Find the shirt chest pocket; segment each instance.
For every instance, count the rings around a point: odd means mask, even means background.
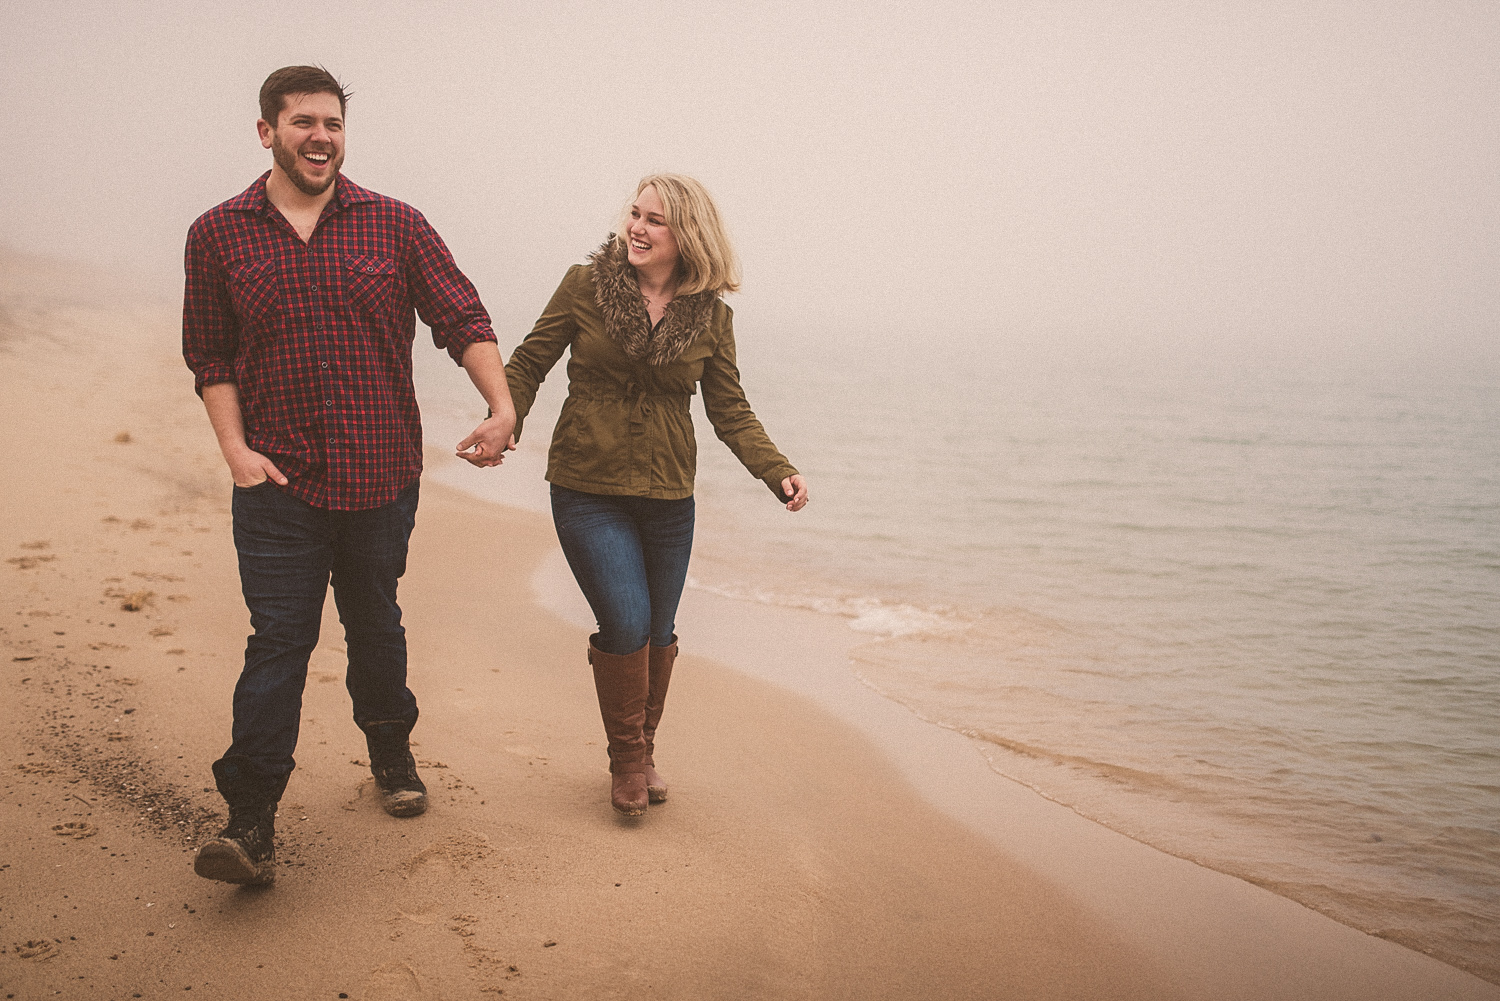
[[[275,309],[279,296],[279,278],[276,262],[272,257],[235,264],[229,268],[229,289],[231,301],[236,315],[244,325],[258,324],[266,319]]]
[[[395,297],[398,283],[398,272],[396,262],[391,259],[373,256],[359,256],[351,255],[344,258],[344,293],[347,302],[354,307],[373,313],[382,313],[389,309]]]

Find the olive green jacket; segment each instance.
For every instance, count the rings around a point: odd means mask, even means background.
[[[612,239],[583,264],[571,267],[533,329],[504,366],[517,415],[517,439],[543,380],[569,346],[569,392],[553,433],[546,479],[556,485],[590,493],[678,500],[692,495],[696,468],[696,442],[688,403],[701,384],[705,411],[719,439],[726,443],[743,465],[781,498],[781,480],[798,472],[773,445],[747,402],[739,380],[730,308],[712,292],[676,298],[653,331],[633,271]]]

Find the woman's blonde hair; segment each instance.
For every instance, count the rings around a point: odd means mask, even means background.
[[[693,178],[676,174],[651,174],[641,179],[631,202],[624,207],[620,222],[616,227],[616,239],[624,247],[631,206],[647,186],[654,188],[663,205],[667,222],[678,244],[680,281],[676,294],[682,297],[709,289],[716,293],[736,292],[740,289],[741,277],[739,263],[713,200],[702,184]]]

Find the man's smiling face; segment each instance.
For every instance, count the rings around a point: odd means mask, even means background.
[[[263,120],[258,123],[263,146],[272,150],[275,164],[297,189],[310,196],[317,196],[326,191],[336,178],[344,159],[345,134],[343,116],[338,98],[330,93],[289,94],[274,128]]]

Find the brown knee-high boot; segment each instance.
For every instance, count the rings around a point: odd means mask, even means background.
[[[649,646],[649,682],[643,729],[643,735],[646,745],[645,776],[650,802],[659,803],[666,800],[668,791],[665,781],[654,768],[654,736],[661,718],[674,662],[678,652],[677,638],[675,634],[669,646]]]
[[[645,775],[648,750],[643,732],[649,684],[648,645],[628,655],[608,654],[595,647],[591,635],[589,651],[601,713],[607,737],[612,778],[611,803],[614,809],[628,816],[639,816],[647,810],[648,797]]]

